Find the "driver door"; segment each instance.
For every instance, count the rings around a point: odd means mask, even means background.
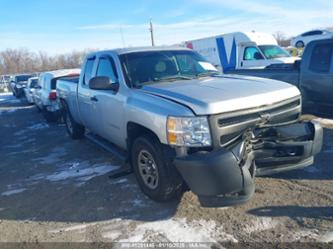
[[[245,45],[243,48],[242,53],[240,53],[241,59],[240,67],[245,69],[250,68],[258,68],[267,66],[267,61],[262,53],[257,46],[256,46],[252,44],[250,45]]]
[[[109,90],[96,90],[90,89],[91,95],[92,104],[91,106],[92,110],[92,114],[91,118],[95,120],[94,128],[95,133],[99,135],[113,143],[119,145],[123,145],[123,125],[123,109],[124,97],[120,93],[121,88],[117,91]],[[111,55],[101,55],[98,59],[98,63],[96,72],[96,76],[105,76],[111,79],[112,82],[118,82],[118,75],[115,64],[114,60]]]

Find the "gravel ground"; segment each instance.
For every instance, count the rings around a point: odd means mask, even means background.
[[[108,176],[122,165],[113,156],[92,144],[87,140],[73,141],[67,136],[63,125],[46,123],[35,107],[27,105],[23,100],[17,100],[7,94],[0,94],[0,148],[1,152],[0,171],[0,242],[136,242],[140,241],[151,242],[210,242],[214,243],[231,242],[257,243],[262,242],[333,242],[333,131],[325,129],[325,144],[323,150],[317,157],[314,165],[303,169],[268,177],[261,177],[256,180],[256,192],[251,201],[243,205],[227,208],[203,208],[199,206],[196,196],[189,192],[184,193],[180,201],[164,204],[154,203],[142,194],[133,175],[111,180]],[[320,122],[329,123],[324,127],[330,127],[331,121],[316,119]]]

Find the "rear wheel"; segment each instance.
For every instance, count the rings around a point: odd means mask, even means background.
[[[79,124],[75,121],[71,115],[69,110],[66,104],[63,104],[63,119],[65,123],[67,132],[72,139],[80,139],[84,137],[85,131],[85,127]]]
[[[299,41],[297,42],[296,43],[296,48],[303,48],[304,46],[304,42],[303,41]]]
[[[179,195],[183,189],[183,181],[176,169],[168,159],[164,155],[161,144],[155,137],[147,135],[147,136],[140,137],[135,140],[132,149],[132,163],[134,172],[139,185],[142,191],[151,199],[159,202],[171,200]]]

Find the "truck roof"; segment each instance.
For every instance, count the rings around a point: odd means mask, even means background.
[[[139,52],[158,51],[179,50],[182,50],[193,51],[187,48],[176,46],[157,46],[153,47],[149,46],[151,47],[136,47],[122,48],[107,50],[100,51],[89,53],[88,56],[93,56],[106,53],[111,52],[118,54],[118,55],[131,53],[135,52]]]
[[[81,70],[82,69],[63,69],[59,70],[51,71],[41,73],[41,76],[51,78],[57,78],[70,75],[79,75]]]
[[[214,39],[222,37],[224,38],[228,38],[232,39],[235,38],[237,42],[254,42],[258,45],[277,45],[277,42],[273,35],[267,33],[252,31],[248,32],[235,32],[222,34],[213,36],[196,39],[187,41],[184,43],[189,43],[194,42],[201,41],[209,39]]]

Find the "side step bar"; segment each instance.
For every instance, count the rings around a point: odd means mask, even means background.
[[[125,176],[130,174],[133,172],[129,163],[129,159],[127,153],[115,145],[109,142],[103,138],[97,135],[90,132],[85,135],[88,140],[102,148],[113,155],[119,160],[123,162],[123,166],[118,170],[113,171],[111,175],[108,177],[113,178],[117,178]]]

